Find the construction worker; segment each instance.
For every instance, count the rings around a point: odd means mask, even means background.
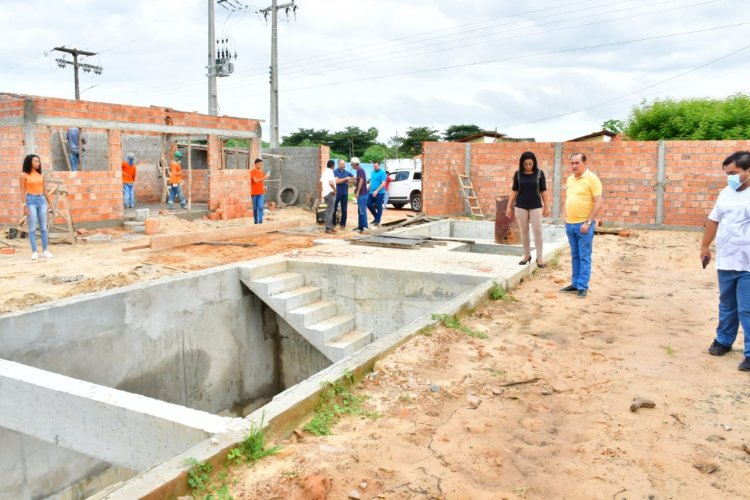
[[[175,195],[179,196],[180,205],[184,210],[186,207],[186,202],[183,193],[181,183],[182,183],[181,162],[183,155],[181,151],[176,151],[174,154],[174,159],[170,164],[168,169],[169,181],[169,188],[168,209],[172,209],[174,201]]]
[[[133,152],[126,154],[126,160],[122,162],[122,174],[123,198],[124,208],[134,208],[134,185],[136,174],[135,156]]]

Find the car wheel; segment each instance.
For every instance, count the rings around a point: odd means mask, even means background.
[[[392,203],[392,206],[397,209],[400,209],[404,207],[405,205],[405,203]]]
[[[417,212],[421,212],[422,210],[422,197],[421,193],[413,193],[410,200],[412,209],[413,210]]]

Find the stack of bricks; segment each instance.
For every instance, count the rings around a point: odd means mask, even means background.
[[[252,211],[248,205],[238,198],[229,197],[219,200],[219,207],[213,212],[208,215],[209,219],[214,221],[221,220],[228,220],[237,218],[248,217],[251,215]]]

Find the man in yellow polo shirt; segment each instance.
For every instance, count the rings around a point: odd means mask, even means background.
[[[567,178],[566,185],[565,219],[566,225],[566,232],[570,245],[572,264],[572,276],[571,285],[562,288],[560,292],[575,292],[578,298],[585,298],[588,292],[591,269],[592,244],[595,231],[595,219],[602,207],[602,184],[598,177],[587,169],[586,155],[582,153],[574,153],[569,157],[572,174]]]

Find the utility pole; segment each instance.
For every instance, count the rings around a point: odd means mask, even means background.
[[[236,49],[233,56],[229,46],[229,38],[220,41],[215,39],[215,23],[214,0],[208,0],[208,65],[206,66],[208,81],[208,114],[214,116],[218,115],[218,104],[217,77],[225,77],[233,73],[234,65],[230,60],[237,58]],[[228,9],[237,8],[235,4],[229,5],[230,0],[217,0],[219,4]],[[220,43],[218,58],[216,51]]]
[[[214,116],[218,114],[218,101],[216,75],[215,28],[214,9],[214,0],[208,0],[208,76],[208,114]]]
[[[289,11],[296,12],[297,8],[293,0],[286,4],[278,5],[276,0],[272,0],[272,5],[259,11],[267,18],[268,13],[271,12],[272,32],[272,37],[270,77],[271,94],[270,97],[270,148],[279,148],[279,124],[278,101],[278,54],[277,31],[277,14],[278,10],[283,9],[289,14]]]
[[[59,67],[63,68],[67,65],[72,65],[74,69],[75,97],[76,100],[80,100],[79,79],[79,75],[78,71],[80,67],[85,72],[90,72],[92,71],[99,76],[103,71],[103,67],[78,62],[78,56],[93,56],[97,53],[75,49],[70,49],[64,46],[60,47],[56,47],[52,50],[67,53],[73,55],[73,62],[61,58],[57,58],[56,61]]]

